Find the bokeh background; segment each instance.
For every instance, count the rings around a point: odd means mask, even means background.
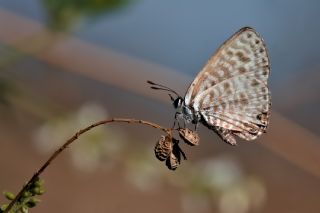
[[[166,85],[184,94],[189,84],[209,57],[222,42],[243,26],[252,26],[262,35],[268,47],[272,70],[269,82],[272,95],[272,114],[269,132],[253,143],[240,141],[238,147],[231,147],[221,141],[213,132],[201,126],[199,133],[201,137],[200,147],[183,147],[188,157],[175,172],[170,171],[154,157],[153,148],[161,133],[148,127],[124,124],[100,127],[83,136],[59,157],[42,176],[45,180],[46,194],[41,197],[42,203],[31,212],[146,212],[205,213],[209,212],[226,213],[265,213],[269,212],[320,213],[320,112],[320,73],[320,24],[320,3],[316,1],[285,0],[281,1],[263,0],[229,1],[108,0],[11,0],[0,2],[0,190],[18,191],[22,185],[56,148],[76,131],[95,121],[113,117],[128,117],[153,121],[164,126],[172,126],[174,111],[166,93],[149,90],[145,80],[153,80]]]

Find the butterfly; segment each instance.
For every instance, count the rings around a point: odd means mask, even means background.
[[[176,110],[175,121],[182,119],[185,123],[202,124],[217,133],[222,140],[231,145],[236,145],[235,135],[250,142],[265,133],[269,122],[271,107],[271,97],[267,83],[270,71],[270,65],[266,46],[263,40],[253,28],[249,27],[244,27],[238,31],[221,45],[198,74],[190,85],[184,97],[184,98],[168,87],[148,81],[152,89],[158,89],[168,91],[178,97],[174,98],[169,94]]]

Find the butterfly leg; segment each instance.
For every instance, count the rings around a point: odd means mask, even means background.
[[[176,119],[173,124],[172,129],[174,129],[177,123],[178,127],[178,129],[182,128],[180,126],[179,120],[178,123]]]
[[[199,124],[199,122],[196,122],[195,125],[194,129],[195,129],[196,132]]]
[[[184,126],[184,130],[186,127],[186,121],[187,120],[183,119]]]
[[[198,129],[199,123],[196,123],[195,126],[195,131]]]
[[[173,130],[175,127],[177,123],[178,125],[179,129],[180,128],[180,124],[178,119],[180,118],[178,118],[181,113],[180,112],[176,112],[175,114],[174,121],[172,128]]]
[[[172,128],[173,130],[176,125],[176,119],[175,118]]]

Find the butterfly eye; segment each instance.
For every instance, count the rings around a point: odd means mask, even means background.
[[[175,99],[173,103],[174,108],[177,108],[178,106],[178,99]]]
[[[173,104],[175,108],[179,108],[182,104],[182,100],[183,101],[181,97],[179,97],[175,99],[173,103]]]

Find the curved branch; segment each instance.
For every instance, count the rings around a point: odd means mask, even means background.
[[[10,203],[5,210],[4,213],[8,213],[13,206],[21,197],[23,193],[45,170],[58,155],[63,151],[72,143],[79,138],[79,136],[92,129],[98,126],[103,125],[110,123],[116,122],[134,124],[141,124],[149,126],[163,131],[167,134],[171,136],[172,135],[171,133],[172,129],[165,128],[155,123],[154,123],[147,121],[134,119],[120,118],[112,118],[112,119],[100,121],[92,124],[86,128],[82,129],[77,132],[70,138],[58,149],[53,153],[50,157],[40,168],[30,179]]]

